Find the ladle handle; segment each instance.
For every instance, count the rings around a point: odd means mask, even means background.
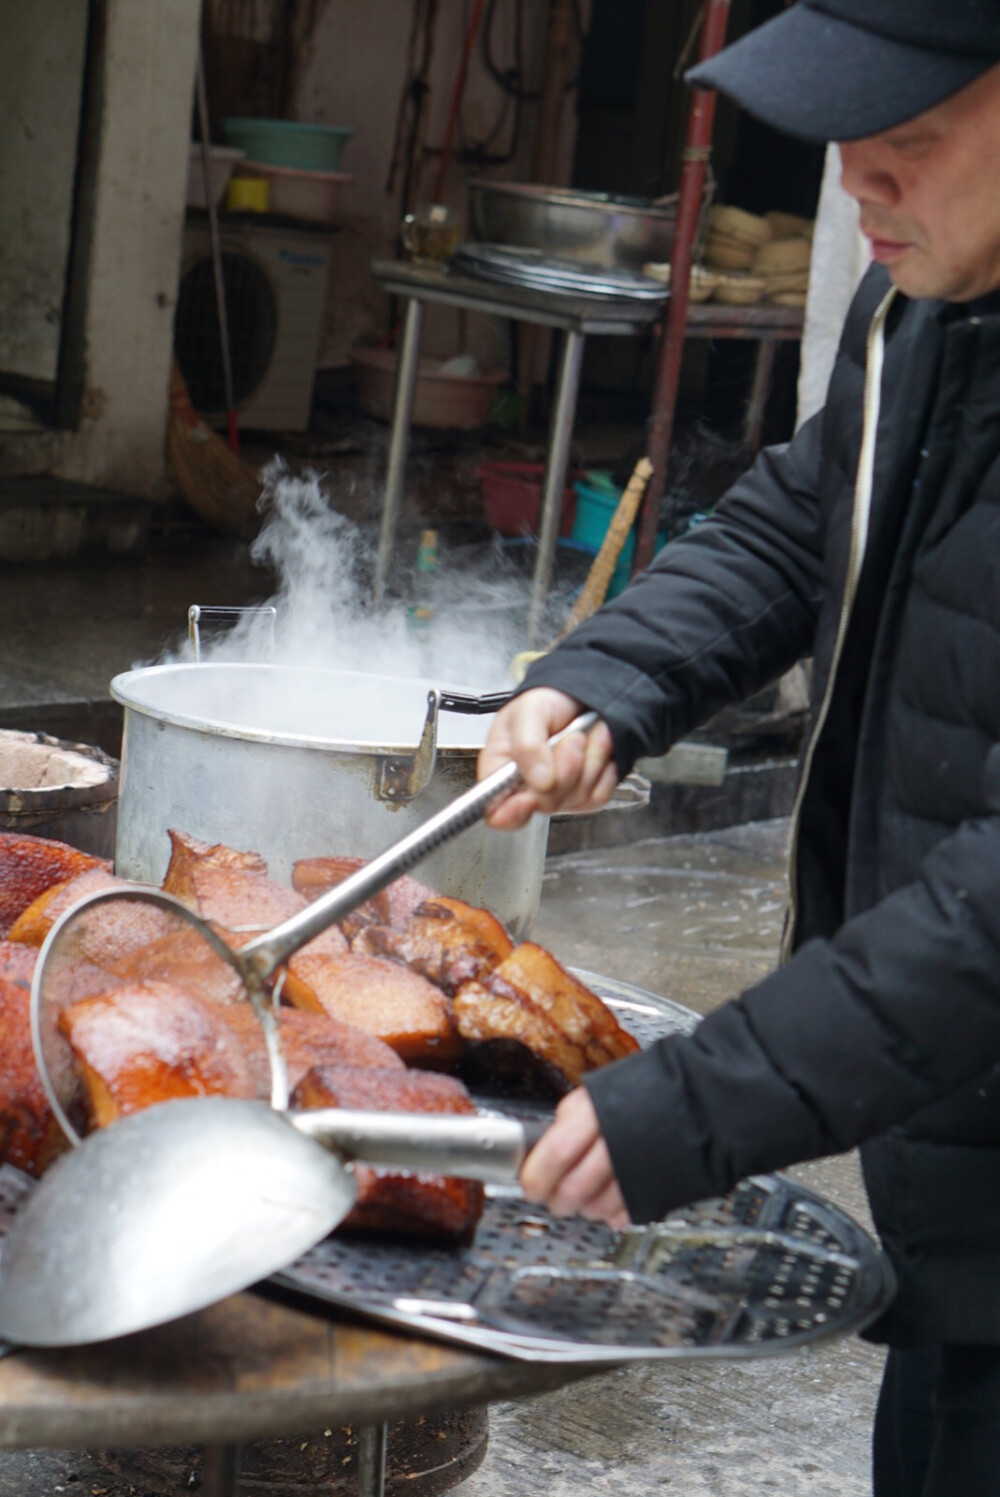
[[[523,780],[518,766],[513,760],[474,786],[300,912],[241,949],[242,963],[250,965],[263,980],[293,953],[427,857],[433,851],[484,818],[493,805],[512,791]],[[548,740],[551,747],[574,733],[589,731],[597,720],[597,713],[589,710]]]
[[[499,1117],[475,1117],[363,1111],[350,1109],[331,1108],[286,1114],[296,1129],[347,1160],[414,1170],[427,1170],[494,1183],[508,1183],[516,1178],[524,1159],[548,1125]]]

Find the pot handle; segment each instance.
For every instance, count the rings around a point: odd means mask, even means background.
[[[202,659],[201,638],[201,625],[211,618],[231,625],[246,616],[253,615],[259,616],[268,626],[264,647],[266,660],[273,660],[275,651],[275,632],[277,609],[272,605],[251,606],[207,605],[192,604],[188,610],[188,636],[195,662],[200,664]]]
[[[395,804],[405,803],[415,798],[429,783],[436,765],[438,719],[441,693],[436,689],[432,689],[428,694],[428,706],[419,742],[413,755],[394,755],[381,760],[377,771],[376,798]]]
[[[510,691],[476,695],[445,689],[432,688],[428,695],[428,707],[419,742],[413,755],[395,755],[382,760],[379,766],[376,789],[376,798],[395,804],[405,803],[415,798],[429,783],[436,764],[438,721],[439,711],[450,711],[470,715],[484,715],[498,711],[513,696]]]
[[[513,693],[508,690],[478,695],[468,694],[441,688],[437,693],[440,710],[451,711],[467,715],[484,715],[497,712],[511,700]]]

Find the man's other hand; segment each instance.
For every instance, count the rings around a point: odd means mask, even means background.
[[[560,810],[597,810],[608,802],[618,780],[610,731],[599,721],[587,735],[573,734],[552,750],[547,740],[582,712],[581,704],[558,690],[542,687],[527,691],[510,702],[497,715],[477,764],[480,779],[514,759],[523,774],[525,784],[501,802],[490,814],[487,822],[496,829],[513,830],[523,826],[536,811],[547,815]]]
[[[568,1094],[558,1105],[554,1122],[528,1156],[521,1170],[520,1180],[524,1195],[531,1202],[545,1205],[557,1216],[580,1215],[591,1220],[603,1221],[616,1228],[629,1226],[629,1216],[615,1176],[608,1151],[600,1132],[597,1116],[588,1093],[581,1087]]]

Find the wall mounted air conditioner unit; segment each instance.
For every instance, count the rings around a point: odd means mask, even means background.
[[[235,401],[241,428],[269,430],[303,431],[308,425],[314,375],[321,337],[329,257],[329,237],[326,233],[257,222],[224,221],[220,224],[224,282]],[[206,420],[224,423],[226,403],[208,223],[191,217],[185,225],[182,266],[174,324],[174,350],[195,408]]]

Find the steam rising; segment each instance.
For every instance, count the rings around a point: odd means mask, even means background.
[[[374,543],[362,528],[332,508],[316,473],[294,476],[276,459],[264,473],[268,514],[250,552],[255,561],[274,569],[279,589],[267,602],[277,611],[274,621],[252,613],[223,635],[203,638],[202,658],[217,661],[258,661],[270,658],[281,664],[343,669],[433,681],[437,685],[485,691],[510,687],[510,660],[523,647],[528,591],[524,577],[498,575],[499,562],[444,556],[433,582],[433,618],[427,626],[415,630],[407,616],[408,597],[374,609],[368,580],[374,572]]]

